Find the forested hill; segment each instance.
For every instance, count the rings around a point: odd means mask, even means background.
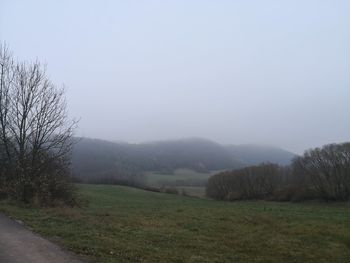
[[[215,142],[203,139],[188,139],[165,141],[154,142],[138,144],[118,143],[96,139],[84,138],[78,138],[78,141],[74,148],[72,162],[74,176],[86,180],[93,178],[109,178],[113,181],[115,177],[126,179],[132,178],[139,180],[144,171],[159,171],[167,173],[171,173],[178,168],[188,168],[200,172],[205,172],[214,170],[231,169],[241,168],[247,165],[256,164],[263,162],[274,162],[282,164],[288,164],[295,155],[282,149],[247,145],[233,146],[224,146]]]
[[[231,157],[247,165],[255,165],[259,164],[263,162],[270,162],[275,163],[281,165],[288,165],[291,161],[296,155],[288,151],[278,148],[269,146],[244,144],[245,145],[230,145],[226,147]]]

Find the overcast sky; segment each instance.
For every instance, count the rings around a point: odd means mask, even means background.
[[[67,86],[68,107],[71,116],[81,118],[77,134],[90,137],[135,142],[192,137],[202,137],[229,144],[254,143],[272,144],[299,153],[308,148],[334,142],[350,141],[350,1],[323,0],[277,1],[221,1],[216,0],[152,1],[96,1],[77,0],[71,1],[30,1],[0,0],[0,41],[6,41],[18,59],[31,60],[38,59],[46,63],[48,73],[55,83]]]

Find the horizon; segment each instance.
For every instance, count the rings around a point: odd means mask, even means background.
[[[308,149],[331,143],[350,141],[350,121],[348,117],[350,92],[350,2],[345,0],[333,1],[296,1],[290,2],[266,1],[233,2],[229,1],[175,1],[126,2],[118,1],[73,1],[48,2],[41,0],[26,2],[4,0],[0,20],[0,40],[6,42],[17,59],[31,61],[38,60],[47,65],[47,73],[57,86],[65,84],[69,115],[81,119],[76,135],[114,141],[119,140],[133,143],[194,137],[205,138],[223,144],[261,144],[272,145],[299,154]]]
[[[299,153],[293,151],[283,147],[276,145],[260,143],[221,143],[215,140],[209,138],[199,137],[190,137],[172,138],[155,140],[145,141],[133,142],[129,141],[117,140],[113,140],[95,137],[81,136],[75,136],[76,138],[83,139],[87,139],[103,141],[118,144],[125,144],[134,145],[147,144],[167,142],[190,141],[205,141],[215,143],[225,147],[226,146],[248,146],[265,147],[274,149],[278,149],[286,151],[295,155],[301,155],[306,151],[313,149],[314,148],[308,148]],[[335,144],[336,142],[333,142],[315,147],[316,148],[321,148],[326,145],[331,144]],[[338,142],[339,143],[346,143],[344,142]]]

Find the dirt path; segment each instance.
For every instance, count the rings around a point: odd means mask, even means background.
[[[0,262],[3,263],[83,263],[70,253],[63,250],[61,248],[47,240],[33,233],[20,224],[0,213]]]

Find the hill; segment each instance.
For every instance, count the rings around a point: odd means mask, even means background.
[[[236,159],[236,160],[245,164],[246,165],[257,165],[263,162],[268,162],[275,163],[281,165],[286,165],[290,164],[291,160],[296,156],[295,154],[280,148],[270,146],[262,145],[244,144],[246,145],[230,145],[226,147],[230,154],[232,158]]]
[[[236,169],[249,165],[264,162],[275,162],[281,164],[288,164],[295,155],[282,149],[247,145],[231,146],[225,146],[209,140],[195,138],[178,140],[152,142],[137,144],[132,144],[106,141],[97,139],[83,138],[78,138],[78,141],[73,150],[72,163],[74,176],[85,182],[97,182],[112,183],[115,181],[142,182],[144,173],[148,171],[156,171],[167,174],[172,174],[176,169],[185,168],[201,173],[206,173],[217,170]]]
[[[97,139],[83,138],[79,138],[73,150],[72,163],[74,176],[84,182],[123,183],[128,184],[138,182],[142,182],[144,173],[148,171],[157,171],[166,174],[172,174],[176,169],[185,168],[193,170],[200,173],[206,173],[217,170],[234,169],[241,168],[245,166],[262,162],[274,162],[288,164],[294,156],[293,154],[278,148],[267,148],[247,146],[225,146],[209,140],[195,138],[154,142],[137,144],[119,143],[111,142]]]

